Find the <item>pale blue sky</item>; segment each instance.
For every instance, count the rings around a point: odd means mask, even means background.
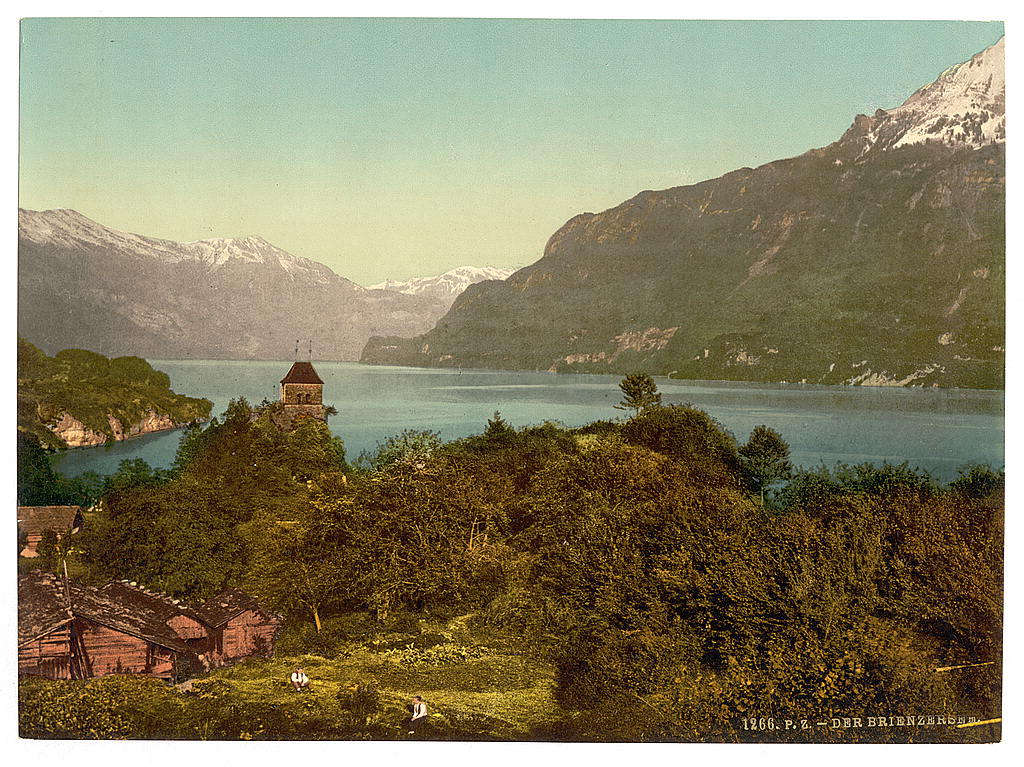
[[[828,144],[840,136],[857,113],[893,107],[948,68],[998,40],[1003,24],[975,22],[842,22],[214,19],[29,19],[22,23],[20,206],[37,209],[67,206],[114,228],[177,240],[257,234],[297,255],[314,258],[361,284],[432,274],[461,264],[523,266],[540,258],[546,239],[566,220],[579,212],[605,210],[641,191],[691,183]]]

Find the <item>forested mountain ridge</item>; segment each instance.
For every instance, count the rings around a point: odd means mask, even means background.
[[[685,187],[643,192],[607,212],[576,215],[550,238],[541,259],[503,282],[470,286],[431,331],[415,339],[372,338],[362,355],[364,363],[592,372],[644,371],[684,378],[987,387],[1003,386],[1005,197],[1003,41],[952,69],[896,109],[858,116],[844,136],[827,147]]]
[[[172,428],[209,417],[212,405],[209,400],[180,395],[171,390],[168,376],[139,357],[108,358],[86,350],[66,349],[51,358],[23,338],[18,338],[18,432],[33,436],[44,447],[60,448],[93,445]]]

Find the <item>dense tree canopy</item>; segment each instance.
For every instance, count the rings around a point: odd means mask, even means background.
[[[560,705],[591,713],[573,725],[582,738],[736,740],[750,737],[741,722],[767,711],[796,716],[865,716],[894,711],[999,712],[1002,596],[1003,474],[984,467],[968,467],[946,488],[908,465],[848,466],[791,471],[782,435],[760,426],[742,446],[710,416],[693,406],[648,406],[624,423],[606,421],[571,430],[554,423],[515,429],[496,413],[479,435],[445,444],[434,433],[406,431],[385,442],[355,470],[345,465],[343,448],[322,423],[310,419],[288,434],[275,429],[264,411],[237,400],[218,421],[184,434],[174,468],[166,473],[129,463],[104,483],[99,509],[78,538],[93,579],[130,578],[180,596],[202,598],[227,584],[242,585],[295,622],[317,632],[329,617],[361,610],[379,621],[403,612],[471,616],[483,625],[514,631],[554,663]],[[936,666],[991,662],[968,675],[936,674]],[[774,482],[784,483],[770,509],[750,495]],[[893,734],[878,730],[834,735],[838,739],[888,739]]]

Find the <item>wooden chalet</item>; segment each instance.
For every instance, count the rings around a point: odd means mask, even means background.
[[[236,590],[226,591],[198,608],[126,581],[114,582],[98,588],[72,583],[67,586],[57,576],[37,570],[19,577],[19,672],[57,679],[89,678],[109,674],[138,674],[167,679],[186,677],[196,670],[227,664],[248,657],[271,657],[281,618],[262,609],[252,597]]]
[[[168,679],[175,677],[180,664],[188,663],[192,650],[163,619],[161,614],[137,604],[127,603],[118,598],[93,587],[71,585],[71,611],[75,617],[72,629],[72,668],[79,678],[88,678],[112,674],[138,674]]]
[[[253,597],[237,589],[227,589],[194,610],[209,629],[209,642],[206,647],[210,661],[214,665],[227,664],[246,657],[263,657],[268,658],[273,656],[276,636],[282,621],[280,616],[262,609]]]
[[[18,578],[18,659],[19,673],[29,673],[53,679],[72,679],[71,662],[72,623],[74,619],[61,581],[56,575],[35,570]]]
[[[81,527],[83,520],[82,509],[78,506],[18,506],[17,522],[19,531],[27,537],[27,544],[19,553],[21,557],[33,558],[38,556],[37,549],[44,531],[49,530],[62,534],[76,527]]]

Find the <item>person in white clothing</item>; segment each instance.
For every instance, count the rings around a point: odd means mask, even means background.
[[[427,707],[420,695],[415,695],[412,700],[412,716],[409,723],[409,734],[412,735],[417,731],[422,723],[426,721],[427,713]]]
[[[304,690],[309,689],[309,677],[304,673],[304,669],[300,667],[295,670],[291,675],[290,679],[293,687],[297,692]]]

